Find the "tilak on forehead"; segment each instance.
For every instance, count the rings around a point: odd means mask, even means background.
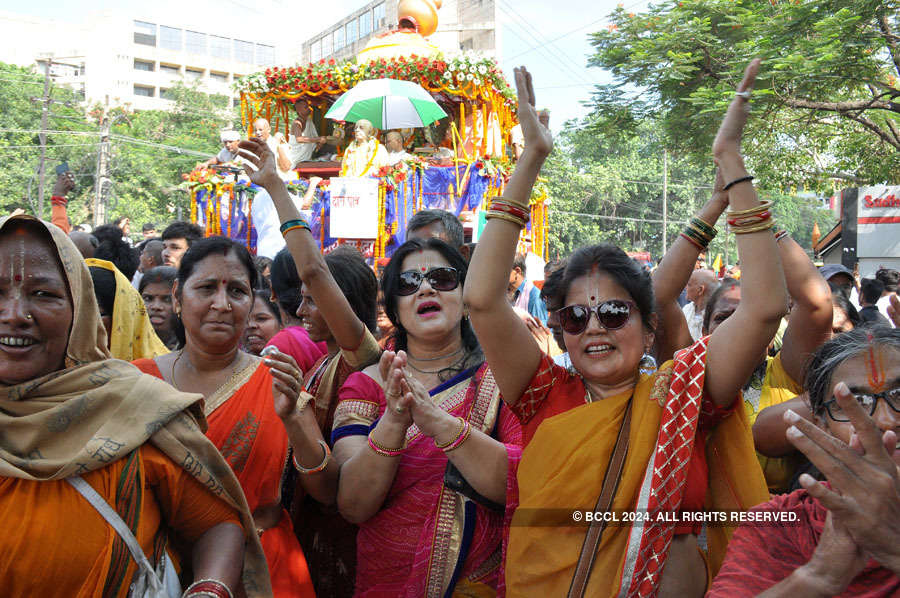
[[[876,351],[873,335],[870,333],[866,336],[869,343],[868,353],[866,357],[867,379],[871,391],[877,393],[883,391],[887,382],[885,373],[883,351]]]

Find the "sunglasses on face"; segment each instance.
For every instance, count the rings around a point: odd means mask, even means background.
[[[626,325],[630,317],[632,309],[637,308],[633,302],[616,299],[612,299],[591,307],[584,305],[575,304],[564,307],[556,311],[558,315],[561,328],[567,333],[573,335],[581,334],[588,326],[592,312],[596,315],[601,326],[608,330],[616,330]]]
[[[874,416],[879,399],[884,400],[893,411],[900,413],[900,387],[878,393],[853,394],[853,396],[868,414],[870,416]],[[834,397],[824,402],[828,414],[833,421],[840,422],[850,422],[849,417],[840,406]]]
[[[401,296],[407,296],[416,293],[419,289],[423,280],[427,280],[432,289],[438,291],[451,291],[457,288],[459,284],[459,273],[455,268],[449,267],[436,267],[424,273],[416,270],[411,270],[405,271],[400,274],[400,282],[396,293]]]

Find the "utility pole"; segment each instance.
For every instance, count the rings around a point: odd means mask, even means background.
[[[663,180],[662,203],[662,210],[663,230],[662,234],[663,242],[663,255],[668,250],[667,235],[667,199],[668,177],[668,154],[666,149],[664,149],[663,160]]]
[[[44,202],[44,188],[45,172],[46,150],[46,131],[48,127],[49,110],[51,101],[50,96],[51,69],[53,64],[53,59],[51,57],[47,59],[43,92],[41,100],[41,132],[39,133],[40,145],[39,179],[38,196],[38,218],[43,218]]]
[[[106,200],[110,182],[111,183],[109,170],[110,160],[110,132],[111,124],[108,115],[104,112],[101,122],[101,133],[97,164],[95,176],[95,191],[93,217],[93,226],[96,227],[106,223]]]

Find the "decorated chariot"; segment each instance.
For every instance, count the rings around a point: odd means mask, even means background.
[[[297,104],[305,104],[317,131],[332,143],[336,160],[321,159],[295,164],[296,178],[287,182],[290,191],[303,195],[312,176],[323,177],[312,206],[312,231],[325,253],[342,243],[353,243],[374,260],[389,256],[405,239],[406,223],[415,212],[425,208],[440,208],[456,213],[475,242],[484,223],[483,214],[493,198],[501,194],[513,166],[515,152],[511,144],[511,131],[517,125],[515,95],[494,60],[474,53],[445,55],[425,39],[437,24],[418,14],[404,14],[404,5],[415,4],[409,0],[400,5],[400,29],[372,39],[356,58],[343,61],[323,60],[304,66],[270,69],[242,78],[237,86],[240,93],[242,122],[249,135],[256,119],[265,118],[275,132],[290,136]],[[339,191],[329,184],[329,178],[347,173],[338,160],[345,157],[354,133],[344,123],[326,118],[326,113],[358,83],[376,79],[411,81],[424,88],[448,116],[430,125],[402,130],[404,150],[403,158],[379,168],[367,168],[368,187],[378,189],[347,202],[348,188],[342,184]],[[227,235],[255,249],[256,239],[250,211],[256,188],[236,173],[196,171],[185,177],[191,190],[191,218],[209,233]],[[547,195],[540,185],[532,197],[530,226],[523,233],[520,249],[547,258]]]

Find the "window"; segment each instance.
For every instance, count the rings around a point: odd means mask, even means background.
[[[154,71],[155,63],[136,59],[134,61],[134,69],[141,71]]]
[[[171,50],[182,51],[182,30],[180,29],[163,26],[160,26],[160,40],[159,47]]]
[[[310,51],[310,62],[315,62],[319,61],[322,57],[321,48],[321,40],[316,40],[311,44]]]
[[[321,42],[322,46],[322,57],[327,58],[333,54],[332,37],[330,34],[322,38]]]
[[[345,28],[346,34],[346,45],[350,45],[357,40],[357,21],[358,20],[354,19],[347,23]]]
[[[155,97],[155,90],[153,87],[149,87],[138,85],[134,85],[134,96]]]
[[[178,66],[163,64],[159,64],[159,71],[162,73],[173,76],[180,76],[181,72]]]
[[[134,21],[134,43],[143,45],[156,46],[156,24],[139,21]]]
[[[160,88],[160,98],[168,100],[175,100],[174,94],[171,89],[167,88]]]
[[[344,41],[344,29],[345,28],[341,27],[334,31],[334,51],[336,52],[343,48],[345,44]]]
[[[267,45],[256,44],[256,64],[259,66],[266,66],[275,64],[275,47]]]
[[[251,63],[253,62],[254,45],[250,42],[233,39],[234,56],[234,60],[238,62]]]
[[[194,79],[195,80],[201,79],[203,75],[203,71],[198,69],[190,68],[185,68],[185,74],[186,78]]]
[[[230,59],[231,55],[231,39],[215,36],[209,36],[209,47],[210,55],[216,58]]]
[[[371,11],[367,11],[359,16],[359,35],[360,39],[364,38],[369,35],[372,31],[372,15]]]
[[[207,50],[207,34],[190,31],[185,31],[185,50],[193,54],[201,55],[205,55]]]
[[[385,25],[385,6],[384,1],[373,8],[374,26],[377,29]]]
[[[223,73],[210,72],[210,80],[214,81],[227,84],[228,80],[228,74]]]

